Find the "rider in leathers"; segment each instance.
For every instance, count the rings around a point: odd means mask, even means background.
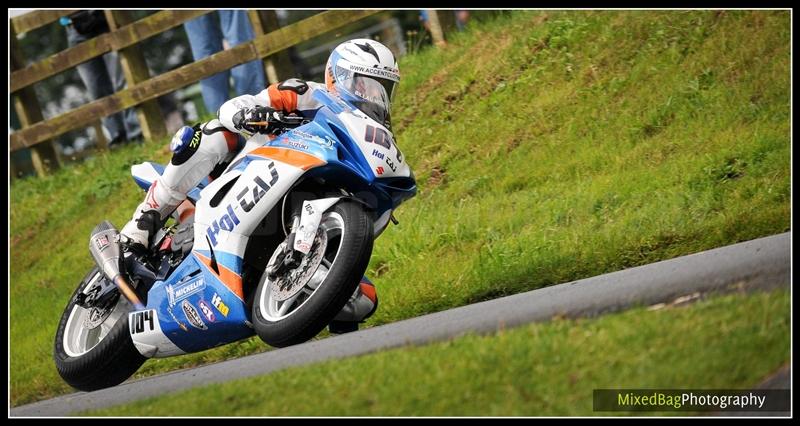
[[[378,42],[367,39],[357,39],[342,43],[333,51],[326,66],[326,84],[292,79],[273,84],[256,95],[243,95],[232,99],[223,104],[218,112],[218,118],[191,128],[186,125],[178,131],[171,141],[172,158],[161,176],[152,183],[143,201],[136,209],[131,220],[120,231],[126,244],[133,250],[142,250],[151,245],[153,236],[171,214],[187,198],[187,193],[207,176],[217,178],[242,150],[249,151],[258,145],[249,146],[244,142],[255,133],[272,133],[276,130],[272,114],[278,111],[308,116],[322,105],[312,97],[315,90],[325,90],[364,102],[355,102],[360,109],[389,126],[390,103],[399,78],[396,60],[390,50]],[[363,281],[335,320],[339,322],[357,324],[373,314],[377,306],[377,296],[373,285]],[[201,130],[199,141],[193,137],[197,130]],[[345,331],[352,331],[351,327],[345,327]]]

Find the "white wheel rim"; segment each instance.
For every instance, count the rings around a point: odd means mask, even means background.
[[[287,318],[295,313],[313,297],[327,277],[330,270],[337,260],[345,234],[344,219],[336,212],[327,212],[322,217],[320,226],[328,237],[328,249],[330,249],[331,238],[338,237],[339,241],[333,260],[329,259],[330,252],[326,252],[320,265],[302,289],[292,296],[284,301],[276,301],[272,296],[271,286],[265,270],[260,281],[261,292],[259,296],[259,310],[263,318],[271,322],[277,322]]]
[[[83,325],[88,316],[92,313],[92,309],[87,309],[75,304],[74,304],[67,321],[63,336],[63,347],[66,354],[71,357],[78,357],[84,355],[98,345],[109,333],[117,322],[125,316],[130,310],[131,306],[124,297],[120,296],[117,302],[108,316],[96,327],[89,329]],[[97,272],[83,290],[84,295],[102,277],[101,272]]]

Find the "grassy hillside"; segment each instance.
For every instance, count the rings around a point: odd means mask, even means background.
[[[650,311],[643,307],[597,319],[561,320],[519,327],[488,336],[469,335],[449,341],[418,347],[410,347],[283,370],[268,375],[206,386],[83,414],[123,416],[494,416],[703,415],[689,412],[593,412],[592,389],[667,389],[676,388],[731,389],[755,387],[766,376],[790,361],[790,296],[786,289],[769,293],[716,297],[688,306]],[[297,398],[297,395],[326,395],[321,398]]]
[[[396,213],[401,225],[389,228],[376,243],[368,273],[377,286],[382,306],[367,325],[379,324],[786,231],[790,225],[790,17],[788,11],[590,11],[550,12],[513,11],[457,35],[446,48],[428,50],[401,58],[402,81],[394,111],[396,137],[418,179],[420,194]],[[121,227],[143,196],[129,177],[129,165],[148,159],[167,162],[166,141],[156,141],[100,157],[47,178],[15,182],[11,189],[10,236],[11,397],[13,406],[71,391],[59,378],[52,362],[52,343],[58,319],[73,289],[92,264],[86,245],[92,226],[106,218]],[[143,375],[268,349],[256,338],[203,353],[147,362],[139,374]]]

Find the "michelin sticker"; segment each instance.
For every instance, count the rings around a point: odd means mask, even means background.
[[[175,286],[167,284],[166,289],[169,305],[171,307],[176,305],[177,301],[184,299],[191,295],[202,291],[205,287],[204,279],[202,277],[197,280],[176,284]]]

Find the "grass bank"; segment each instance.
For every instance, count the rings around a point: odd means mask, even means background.
[[[769,293],[717,297],[687,306],[650,311],[640,308],[591,320],[558,320],[507,330],[491,336],[468,336],[428,346],[402,349],[290,369],[260,377],[204,387],[103,410],[88,412],[83,415],[152,416],[497,416],[697,415],[685,412],[593,412],[592,389],[672,389],[676,388],[717,389],[751,388],[790,359],[790,294],[786,290]]]

